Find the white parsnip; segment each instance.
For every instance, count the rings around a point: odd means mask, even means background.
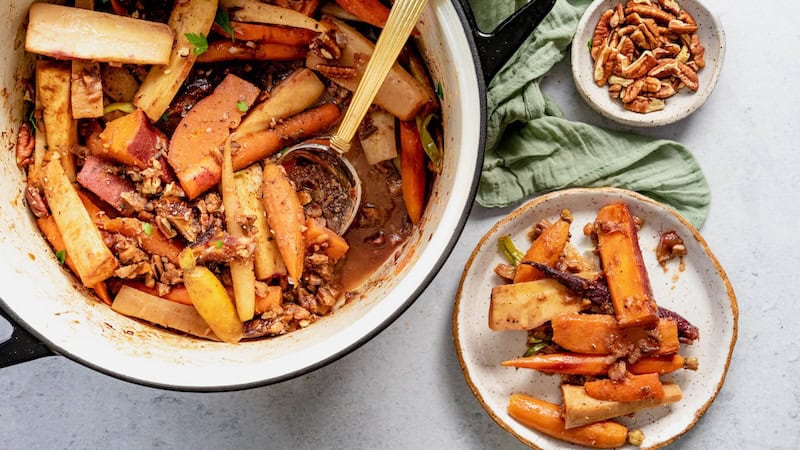
[[[178,303],[161,298],[129,286],[123,285],[111,306],[113,310],[124,315],[145,320],[161,326],[199,337],[212,340],[219,340],[206,322],[200,315],[194,306]]]
[[[58,152],[62,166],[70,181],[75,181],[76,171],[74,157],[71,150],[78,143],[77,121],[72,117],[71,102],[71,68],[69,62],[39,61],[36,66],[36,93],[37,101],[41,103],[43,119],[45,125],[48,148]]]
[[[74,119],[91,118],[97,118],[103,116],[103,92],[100,71],[100,65],[98,61],[74,60],[72,64],[71,91],[71,105]],[[94,0],[75,0],[75,7],[90,10],[94,9]]]
[[[369,111],[365,120],[369,121],[370,133],[364,137],[360,137],[360,142],[364,152],[368,164],[373,165],[386,160],[390,160],[398,156],[395,121],[395,117],[386,111],[380,110]]]
[[[241,22],[251,22],[287,26],[306,29],[314,31],[323,31],[323,25],[306,15],[294,10],[264,3],[258,0],[220,0],[220,5],[229,11],[232,19]]]
[[[490,301],[489,326],[492,330],[527,330],[535,328],[543,324],[559,314],[570,313],[576,313],[585,308],[582,300],[557,281],[550,279],[540,280],[501,285],[493,288]]]
[[[663,383],[664,397],[660,399],[648,399],[629,402],[622,402],[598,400],[588,395],[583,386],[563,384],[562,388],[565,410],[564,415],[566,428],[569,429],[604,420],[631,414],[641,410],[677,402],[682,399],[682,392],[679,386],[673,383]]]

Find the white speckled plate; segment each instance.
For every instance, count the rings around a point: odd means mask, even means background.
[[[571,62],[574,81],[579,92],[590,106],[607,118],[629,126],[646,127],[654,127],[669,124],[685,118],[700,107],[710,95],[714,88],[722,68],[726,46],[725,35],[720,22],[710,11],[697,0],[678,0],[679,5],[692,15],[699,27],[698,33],[701,43],[705,48],[706,67],[698,72],[699,90],[693,93],[687,89],[683,89],[677,94],[665,100],[666,106],[663,110],[645,114],[640,114],[626,110],[618,99],[610,99],[607,86],[598,87],[594,81],[593,72],[594,63],[587,45],[593,35],[597,22],[604,11],[614,8],[618,4],[625,4],[625,0],[599,0],[592,3],[584,13],[579,23],[572,43]]]
[[[657,448],[672,442],[692,427],[713,401],[723,384],[737,335],[738,308],[733,290],[724,271],[696,229],[670,208],[633,192],[610,188],[564,190],[541,196],[527,203],[498,222],[478,243],[466,265],[457,296],[453,316],[453,333],[460,364],[467,382],[484,408],[498,424],[529,446],[550,449],[572,449],[580,447],[551,438],[519,424],[506,413],[510,394],[522,393],[560,404],[559,376],[548,376],[535,371],[502,367],[501,362],[521,355],[525,350],[526,332],[496,332],[488,329],[488,312],[491,289],[502,282],[492,269],[505,260],[496,246],[499,237],[508,233],[521,249],[529,245],[528,230],[542,219],[556,220],[562,208],[570,209],[574,215],[571,243],[586,255],[593,247],[591,240],[582,233],[583,225],[594,221],[597,211],[605,204],[622,201],[628,204],[633,214],[645,220],[639,233],[640,245],[657,303],[683,315],[700,328],[700,339],[690,346],[681,345],[681,355],[699,358],[699,371],[682,370],[661,378],[679,384],[685,394],[681,402],[638,413],[633,417],[618,420],[632,430],[641,429],[645,435],[644,447]],[[655,252],[660,234],[674,229],[685,242],[688,252],[684,259],[685,269],[680,272],[678,260],[669,261],[666,271],[657,263]]]

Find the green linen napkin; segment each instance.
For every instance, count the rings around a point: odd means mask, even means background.
[[[634,190],[673,207],[695,226],[700,227],[706,219],[710,202],[709,187],[697,162],[686,148],[673,141],[655,139],[631,133],[610,130],[565,119],[556,104],[541,92],[539,83],[551,68],[562,59],[573,38],[579,19],[591,0],[557,0],[553,10],[490,83],[487,96],[488,120],[486,155],[477,198],[478,203],[487,207],[507,206],[535,194],[570,187],[592,187],[611,186]],[[491,29],[526,0],[471,0],[476,19],[483,30]]]

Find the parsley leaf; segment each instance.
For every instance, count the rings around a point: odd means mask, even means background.
[[[146,236],[151,236],[153,232],[153,228],[151,224],[147,222],[143,222],[142,225],[142,230]]]
[[[217,11],[214,22],[216,24],[226,33],[231,37],[231,40],[235,42],[235,34],[233,29],[230,23],[229,15],[225,9],[220,8]]]
[[[247,112],[248,108],[247,102],[243,101],[238,101],[236,105],[238,110],[238,111],[243,113]]]
[[[165,111],[160,118],[159,121],[164,122],[168,121],[169,119],[169,112],[167,111]]]
[[[185,36],[189,43],[194,46],[193,50],[196,55],[200,55],[204,53],[208,50],[209,45],[206,37],[203,34],[187,33],[183,36]]]
[[[587,45],[589,47],[587,48],[591,50],[593,46],[593,41],[591,38],[589,39]]]
[[[443,86],[441,82],[439,82],[438,81],[437,86],[436,94],[440,100],[443,100],[444,98]]]
[[[223,247],[223,243],[222,240],[216,240],[214,244],[216,248],[220,249],[221,248]]]
[[[61,250],[57,252],[56,253],[56,257],[59,262],[59,264],[64,264],[66,257],[66,252],[65,250]]]

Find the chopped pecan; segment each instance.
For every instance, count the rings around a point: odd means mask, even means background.
[[[645,25],[648,31],[654,36],[654,40],[660,43],[661,32],[659,27],[653,19],[643,19],[643,25]]]
[[[623,27],[621,27],[617,30],[617,34],[621,36],[628,35],[635,31],[637,29],[637,25],[627,25]]]
[[[669,58],[674,56],[666,49],[662,47],[658,48],[652,50],[653,54],[656,59],[661,60],[659,59]]]
[[[693,91],[697,91],[699,87],[698,78],[696,71],[688,65],[678,62],[678,65],[680,69],[677,76],[686,87]]]
[[[606,84],[608,79],[611,75],[613,73],[617,58],[618,53],[616,49],[605,45],[603,49],[595,62],[594,79],[597,85],[602,86]]]
[[[601,52],[606,45],[611,29],[610,21],[613,15],[615,14],[613,9],[609,9],[602,14],[595,28],[592,39],[591,54],[593,60],[597,60]]]
[[[658,0],[658,2],[664,10],[668,11],[668,12],[676,15],[680,13],[681,9],[680,5],[674,0]]]
[[[672,85],[668,83],[663,83],[658,91],[653,94],[653,98],[664,99],[671,97],[676,94],[676,92]]]
[[[620,41],[617,47],[619,53],[626,57],[629,61],[634,59],[636,49],[634,44],[632,40],[627,36],[623,36]]]
[[[33,153],[35,144],[35,139],[31,130],[31,126],[27,123],[23,123],[20,127],[17,137],[16,148],[16,160],[18,167],[22,168],[30,164],[32,161],[31,157]]]
[[[622,85],[618,84],[611,84],[608,89],[609,93],[609,96],[613,99],[619,98],[621,94],[623,87]]]
[[[343,66],[324,64],[320,64],[316,66],[316,70],[324,75],[329,78],[345,80],[352,79],[358,76],[358,72],[355,68],[347,66]]]
[[[323,59],[328,60],[338,60],[341,56],[341,46],[339,42],[341,38],[338,37],[338,27],[331,21],[324,18],[322,22],[325,26],[325,30],[316,36],[309,45],[309,51]]]
[[[687,33],[690,34],[694,33],[698,30],[698,26],[694,24],[691,24],[678,20],[679,19],[669,20],[668,28],[669,30],[679,34],[683,34]]]
[[[680,70],[678,63],[675,59],[662,59],[656,66],[649,71],[647,75],[651,77],[660,78],[666,78],[672,76],[677,76]]]
[[[615,75],[610,76],[608,82],[611,85],[619,85],[625,87],[627,87],[631,85],[634,81],[635,80],[620,77]]]
[[[670,55],[674,57],[680,53],[682,48],[682,47],[672,42],[662,42],[662,44],[661,48],[662,48],[667,51]]]
[[[637,97],[636,99],[628,103],[622,103],[625,109],[642,114],[656,111],[664,109],[665,103],[660,99],[655,98]]]
[[[635,13],[642,17],[652,18],[661,23],[669,23],[669,21],[677,18],[675,16],[654,6],[650,6],[639,4],[627,6],[624,12],[629,15]]]
[[[661,83],[659,79],[652,77],[646,77],[642,79],[643,83],[642,91],[648,93],[654,93],[658,92],[661,88]]]
[[[631,13],[633,14],[628,14],[625,19],[625,24],[628,25],[638,26],[638,25],[642,24],[643,21],[641,16],[640,15],[636,13]]]
[[[704,68],[706,64],[704,57],[704,53],[705,51],[704,47],[700,44],[699,37],[696,33],[691,36],[691,42],[689,46],[689,50],[694,60],[699,68]]]
[[[629,103],[637,99],[642,90],[644,86],[644,79],[641,78],[636,80],[630,85],[626,88],[622,97],[622,103]]]
[[[42,218],[50,215],[47,203],[46,202],[39,187],[32,185],[27,185],[25,189],[25,198],[29,208],[36,218]]]
[[[610,24],[611,28],[615,28],[621,24],[624,23],[625,19],[624,9],[622,4],[618,4],[615,9],[614,13],[610,19]]]
[[[660,42],[657,38],[644,23],[638,25],[637,30],[631,33],[630,37],[633,42],[639,47],[647,50],[651,50],[657,48],[660,44]]]
[[[636,79],[642,77],[659,64],[656,59],[650,51],[645,51],[636,61],[626,66],[622,67],[622,70],[620,74],[622,77]]]
[[[696,25],[696,22],[689,12],[685,10],[681,10],[677,15],[677,19],[688,24],[695,25]]]

